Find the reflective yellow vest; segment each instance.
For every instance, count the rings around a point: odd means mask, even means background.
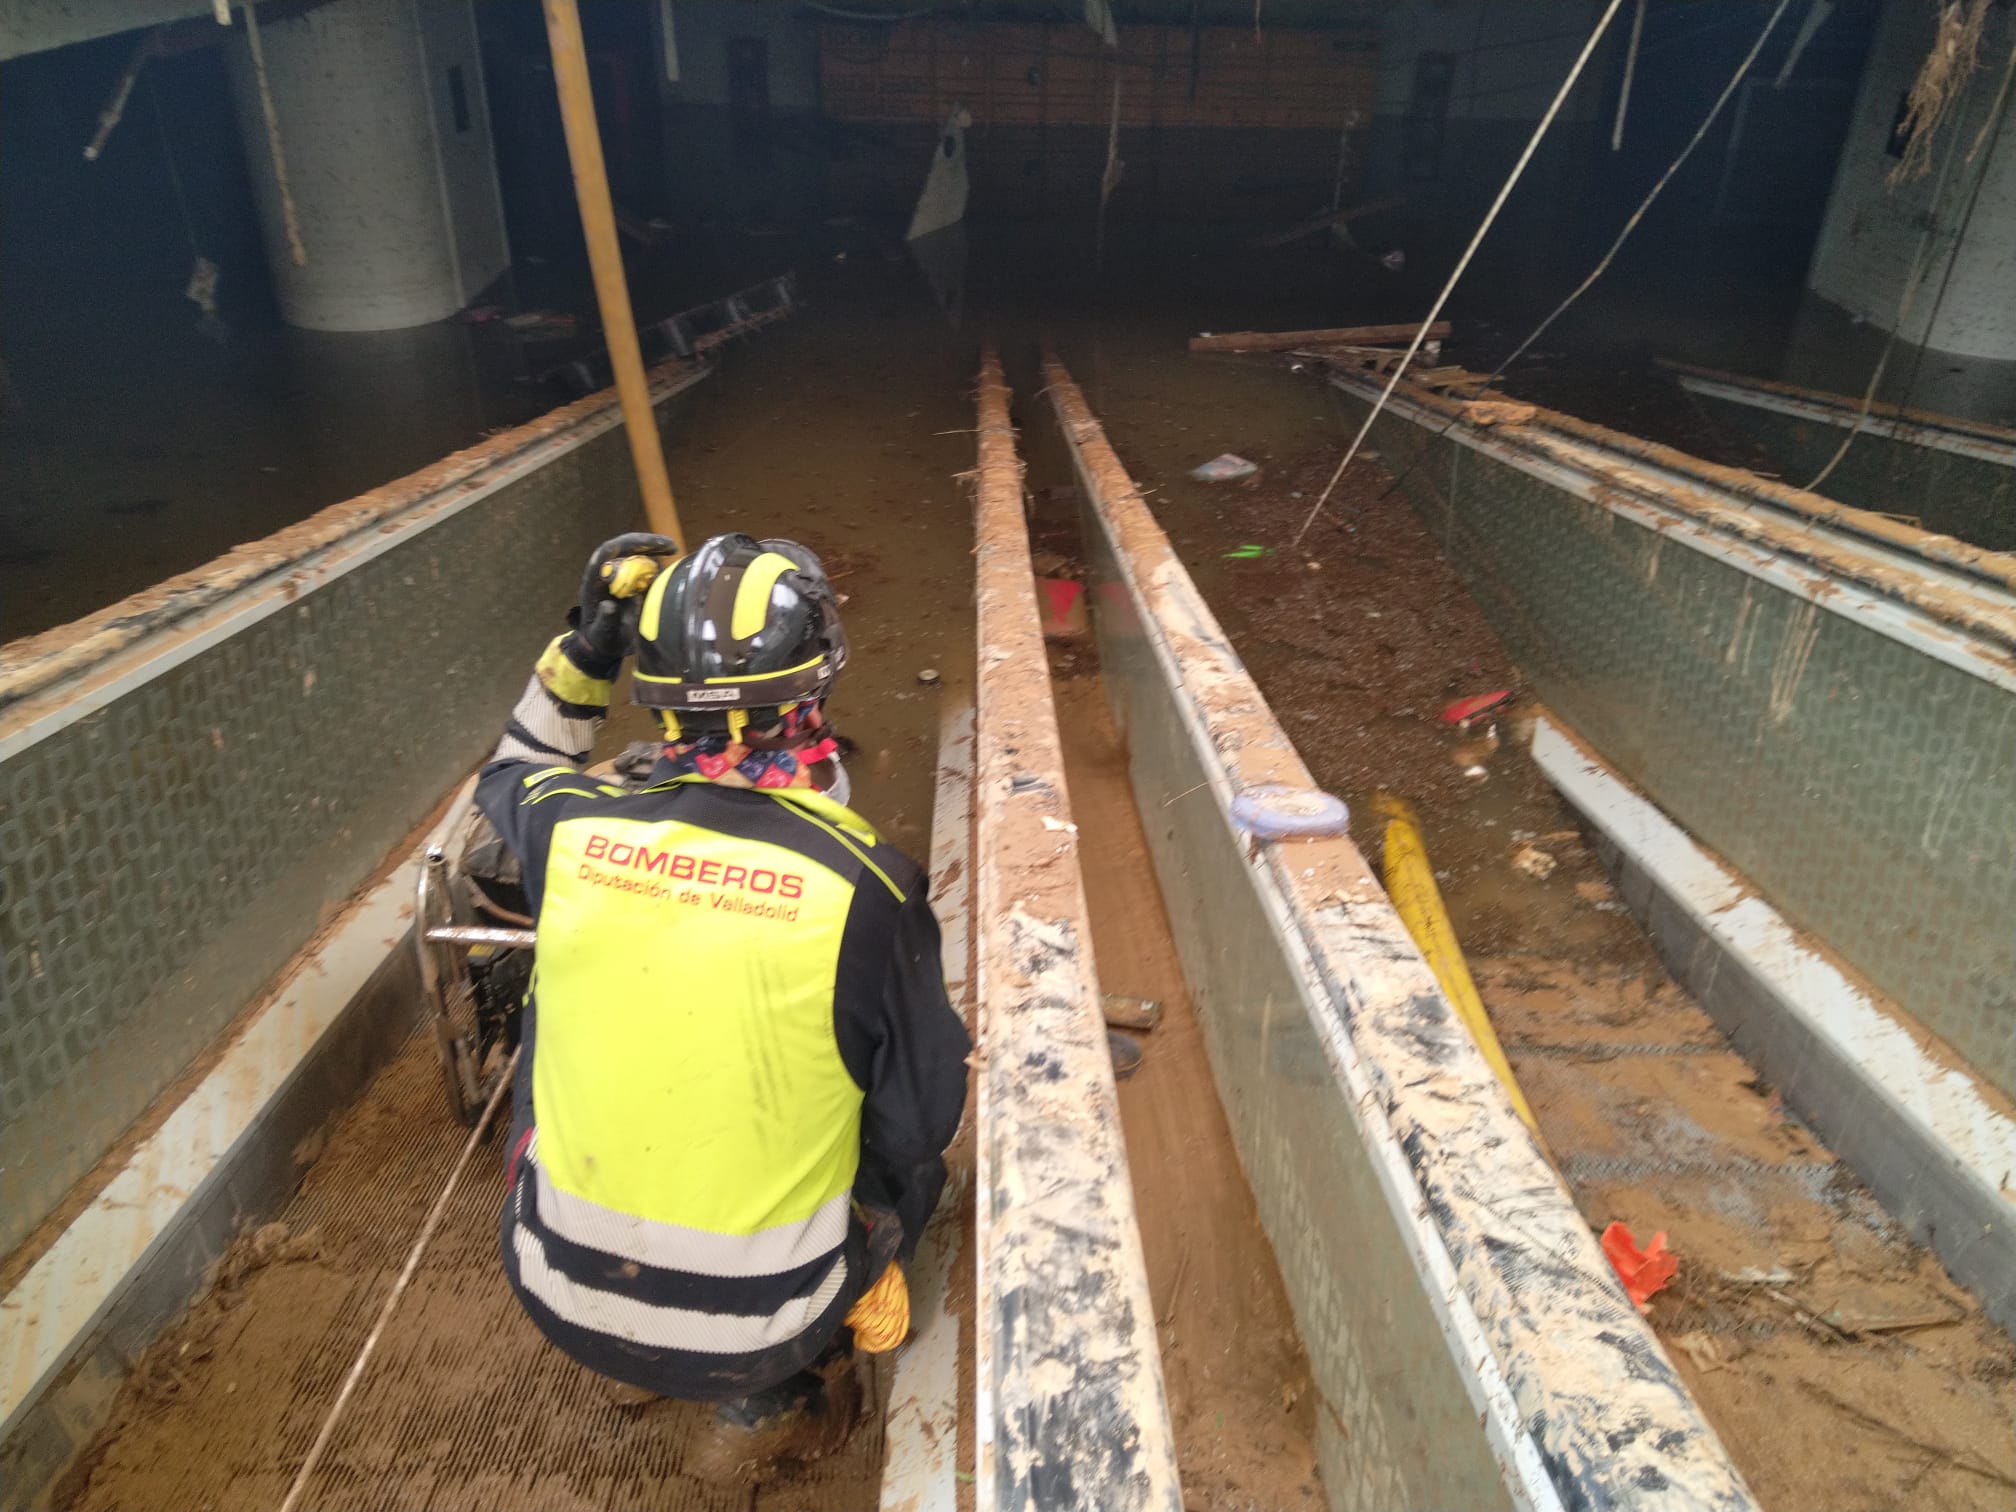
[[[810,790],[723,790],[689,777],[634,794],[600,788],[576,774],[545,771],[526,779],[526,806],[556,801],[543,839],[537,961],[528,1016],[534,1132],[513,1195],[506,1249],[519,1294],[565,1324],[648,1348],[751,1355],[794,1339],[841,1302],[863,1094],[841,1059],[833,1021],[858,889],[885,889],[899,905],[915,874],[855,813]]]

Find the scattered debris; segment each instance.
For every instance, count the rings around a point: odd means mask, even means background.
[[[1488,725],[1479,736],[1459,742],[1452,750],[1451,755],[1464,776],[1477,780],[1488,779],[1487,761],[1499,750],[1501,742],[1495,722]]]
[[[1151,1030],[1159,1024],[1163,1010],[1161,1002],[1154,999],[1109,992],[1102,994],[1104,1017],[1109,1026],[1140,1030]]]
[[[1643,1312],[1650,1300],[1670,1282],[1678,1271],[1678,1257],[1666,1248],[1666,1231],[1656,1232],[1648,1244],[1641,1249],[1625,1222],[1615,1221],[1603,1230],[1600,1242],[1627,1293]]]
[[[1382,255],[1379,259],[1382,266],[1390,272],[1397,273],[1404,269],[1406,262],[1406,256],[1403,249],[1393,248]]]
[[[1256,560],[1268,554],[1268,548],[1254,543],[1244,543],[1230,552],[1225,553],[1223,559],[1228,560]]]
[[[1594,905],[1599,905],[1612,901],[1612,892],[1608,884],[1600,878],[1576,882],[1574,890],[1581,901]]]
[[[1529,843],[1521,847],[1512,857],[1512,865],[1519,872],[1536,880],[1546,880],[1556,870],[1558,863],[1554,856]]]
[[[503,317],[503,324],[522,335],[534,338],[557,338],[574,335],[578,325],[578,318],[569,312],[533,311]]]
[[[1510,689],[1499,689],[1458,699],[1447,705],[1439,716],[1443,723],[1467,730],[1472,723],[1503,708],[1515,696]]]
[[[1539,411],[1535,405],[1497,400],[1473,400],[1463,404],[1463,418],[1471,424],[1481,427],[1522,424],[1533,420]]]
[[[1059,820],[1051,816],[1046,815],[1041,818],[1042,827],[1047,831],[1077,834],[1077,828],[1075,823]]]
[[[917,681],[921,684],[928,686],[938,685],[942,681],[941,673],[934,667],[928,667],[919,671],[917,675]]]
[[[1260,470],[1257,464],[1230,453],[1224,453],[1192,469],[1190,475],[1195,480],[1205,482],[1232,482],[1254,477]]]
[[[1694,1365],[1705,1373],[1724,1368],[1741,1355],[1740,1347],[1730,1341],[1722,1340],[1702,1330],[1695,1330],[1675,1336],[1670,1342],[1692,1361]]]
[[[1289,351],[1310,346],[1374,345],[1410,342],[1420,328],[1416,323],[1395,324],[1273,332],[1250,331],[1216,334],[1207,333],[1191,338],[1187,346],[1193,352]],[[1437,321],[1428,328],[1425,340],[1439,342],[1452,336],[1450,322]]]

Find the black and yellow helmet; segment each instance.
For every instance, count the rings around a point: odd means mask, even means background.
[[[839,619],[837,598],[817,558],[797,543],[730,533],[708,539],[657,577],[646,594],[637,623],[633,696],[639,704],[659,710],[669,735],[690,737],[722,731],[738,738],[747,729],[765,730],[775,723],[780,709],[826,698],[847,658],[847,641]]]

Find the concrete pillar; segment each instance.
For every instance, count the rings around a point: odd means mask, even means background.
[[[473,300],[509,263],[471,0],[334,0],[292,18],[262,23],[261,41],[306,262],[293,262],[250,46],[242,35],[232,44],[231,71],[235,104],[283,318],[291,325],[330,332],[402,329],[443,319]]]
[[[1961,106],[1942,124],[1928,175],[1893,188],[1886,182],[1899,144],[1893,139],[1903,100],[1933,41],[1937,9],[1923,0],[1886,0],[1807,280],[1815,294],[1915,345],[1969,358],[2016,359],[2016,98],[2007,103],[1981,150],[1985,159],[1966,160],[1993,104],[2012,40],[2008,10],[1992,9],[1982,52],[1983,61]],[[1935,227],[1925,278],[1900,326],[1897,313],[1924,228]],[[1942,183],[1940,171],[1956,131],[1960,149]],[[1970,216],[1969,201],[1977,173],[1984,176]]]

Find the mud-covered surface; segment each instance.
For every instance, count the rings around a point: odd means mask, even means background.
[[[115,1423],[60,1489],[55,1504],[72,1512],[156,1512],[170,1508],[272,1512],[303,1459],[466,1133],[445,1114],[432,1040],[417,1034],[359,1102],[334,1123],[301,1191],[278,1222],[245,1237],[223,1263],[217,1286],[145,1354],[121,1398]],[[712,1409],[687,1403],[615,1404],[596,1377],[568,1361],[536,1332],[506,1287],[497,1251],[497,1216],[504,1194],[501,1138],[476,1156],[333,1439],[304,1504],[319,1509],[446,1509],[604,1512],[618,1506],[697,1512],[854,1512],[873,1504],[880,1474],[881,1423],[871,1416],[842,1455],[755,1490],[694,1480],[681,1469]],[[880,1402],[887,1377],[876,1377],[867,1400]]]
[[[1678,1279],[1652,1303],[1648,1318],[1745,1476],[1769,1509],[2006,1508],[2016,1495],[2016,1349],[1776,1098],[1665,971],[1608,884],[1582,829],[1523,753],[1516,728],[1528,694],[1478,608],[1376,458],[1355,464],[1299,550],[1288,544],[1339,456],[1338,435],[1305,423],[1301,437],[1222,440],[1263,467],[1251,485],[1199,485],[1182,476],[1189,416],[1137,389],[1105,417],[1122,453],[1318,782],[1351,802],[1358,844],[1376,857],[1381,839],[1367,799],[1389,789],[1415,802],[1452,916],[1548,1142],[1593,1230],[1622,1219],[1643,1242],[1661,1230],[1682,1260]],[[1437,717],[1450,700],[1505,688],[1519,697],[1494,742],[1486,726],[1452,729]]]
[[[1178,960],[1137,813],[1127,763],[1090,647],[1079,643],[1053,648],[1054,683],[1073,811],[1085,842],[1080,850],[1101,990],[1159,1001],[1164,1015],[1155,1029],[1135,1036],[1145,1054],[1142,1069],[1118,1087],[1186,1508],[1223,1512],[1312,1512],[1325,1505],[1314,1456],[1316,1396],[1281,1278],[1237,1157]]]
[[[1930,1255],[1911,1242],[1724,1040],[1688,996],[1659,971],[1600,961],[1566,962],[1540,953],[1473,960],[1480,987],[1522,1085],[1591,1225],[1625,1221],[1641,1243],[1663,1231],[1682,1260],[1675,1282],[1651,1301],[1649,1319],[1766,1507],[1774,1509],[2007,1508],[2016,1494],[2016,1350]]]

